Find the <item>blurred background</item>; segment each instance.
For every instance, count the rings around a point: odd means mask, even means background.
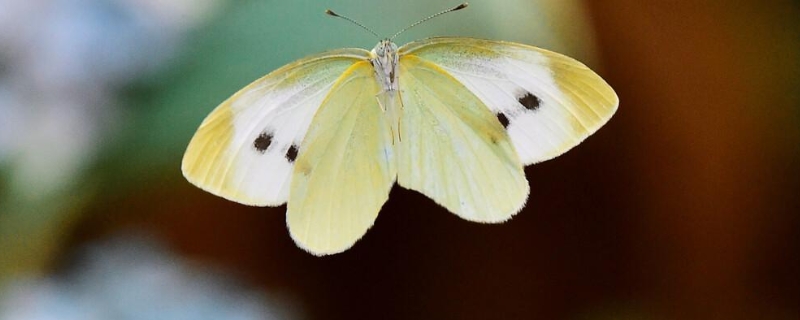
[[[585,62],[613,85],[621,100],[619,111],[604,128],[566,155],[525,169],[533,191],[523,212],[502,225],[481,225],[459,219],[420,194],[395,188],[371,231],[351,249],[335,256],[315,257],[294,246],[285,226],[284,208],[252,208],[217,198],[190,185],[180,174],[180,160],[193,132],[214,107],[244,85],[278,67],[306,55],[341,47],[373,48],[378,39],[345,22],[322,14],[329,7],[388,35],[424,16],[458,4],[455,0],[364,1],[178,0],[0,0],[0,319],[346,319],[363,318],[562,319],[800,319],[800,9],[800,1],[711,0],[685,1],[473,0],[467,10],[441,17],[400,35],[399,44],[428,36],[459,35],[522,42],[561,52]]]

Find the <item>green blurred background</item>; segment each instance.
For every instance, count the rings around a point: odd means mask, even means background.
[[[526,169],[532,192],[526,208],[507,224],[485,226],[461,220],[418,193],[395,188],[372,229],[353,248],[341,254],[318,258],[295,247],[285,227],[284,208],[250,208],[204,193],[184,180],[179,170],[182,154],[198,124],[217,104],[254,79],[302,56],[340,47],[372,48],[379,39],[345,22],[322,14],[327,7],[352,17],[387,36],[418,19],[459,3],[451,1],[282,1],[0,0],[0,319],[342,319],[365,318],[582,319],[800,319],[800,2],[788,1],[482,0],[472,1],[469,8],[423,24],[395,39],[400,43],[431,36],[456,35],[522,42],[561,52],[585,62],[613,85],[621,100],[619,111],[603,129],[566,155]]]

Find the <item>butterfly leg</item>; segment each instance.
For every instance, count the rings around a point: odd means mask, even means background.
[[[384,113],[386,112],[386,108],[381,100],[380,96],[384,93],[382,92],[377,94],[376,93],[375,97],[381,109]]]
[[[386,115],[387,120],[390,121],[390,129],[393,137],[394,137],[393,141],[401,142],[399,127],[400,118],[402,113],[402,106],[397,106],[399,99],[399,95],[397,91],[382,91],[376,95],[377,102]],[[402,104],[402,100],[399,103]]]

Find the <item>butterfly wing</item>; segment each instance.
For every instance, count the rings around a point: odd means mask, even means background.
[[[506,220],[521,209],[527,198],[529,187],[520,161],[504,128],[482,101],[460,82],[435,64],[412,55],[405,55],[400,58],[399,82],[403,111],[399,129],[401,138],[397,146],[398,182],[403,187],[421,192],[452,212],[467,220],[482,222],[498,222]]]
[[[377,100],[380,87],[374,75],[374,69],[367,60],[353,65],[337,81],[313,118],[311,126],[300,149],[293,172],[287,211],[287,223],[292,237],[299,246],[316,255],[337,253],[346,250],[362,237],[375,220],[380,209],[387,199],[396,176],[390,125]]]
[[[182,162],[182,171],[188,181],[209,192],[227,199],[249,205],[265,205],[276,206],[285,203],[288,197],[292,169],[297,152],[315,113],[338,78],[351,66],[368,58],[368,52],[360,49],[341,49],[302,59],[274,71],[242,89],[217,107],[202,123],[188,146]]]
[[[525,165],[551,159],[567,151],[578,144],[608,121],[617,109],[618,98],[613,90],[602,78],[579,62],[563,55],[523,44],[466,38],[431,38],[407,44],[400,49],[400,55],[412,56],[436,64],[474,93],[498,118],[506,128],[516,151]]]

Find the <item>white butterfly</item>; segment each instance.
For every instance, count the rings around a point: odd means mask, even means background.
[[[247,205],[278,206],[287,203],[287,223],[292,238],[301,247],[317,256],[341,252],[352,246],[374,222],[394,183],[421,193],[466,220],[488,223],[504,222],[524,206],[530,189],[522,167],[556,157],[572,148],[608,121],[618,107],[618,97],[606,82],[582,63],[560,54],[517,43],[466,38],[441,37],[412,42],[399,48],[390,40],[381,40],[371,52],[361,49],[342,49],[311,56],[287,65],[246,86],[221,104],[204,120],[191,141],[183,158],[182,171],[187,180],[210,193]]]

